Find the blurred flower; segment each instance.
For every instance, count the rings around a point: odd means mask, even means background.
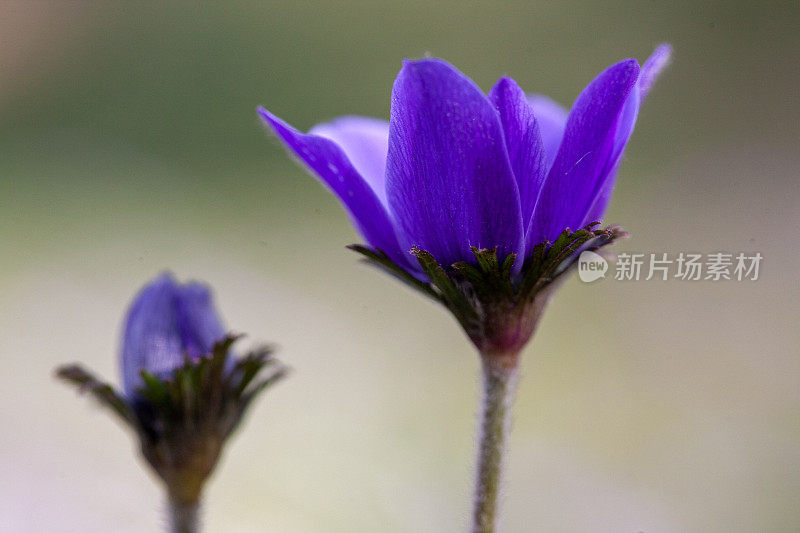
[[[208,286],[195,282],[178,284],[170,273],[164,273],[146,285],[135,298],[128,311],[122,344],[121,363],[123,387],[126,394],[130,396],[142,384],[141,369],[155,375],[165,376],[181,365],[187,357],[192,360],[211,353],[214,343],[224,338],[225,331],[214,307]]]
[[[135,432],[144,458],[163,482],[167,491],[173,531],[189,532],[197,530],[199,501],[206,481],[214,469],[227,439],[238,426],[254,398],[285,375],[286,369],[273,358],[269,347],[258,348],[241,357],[231,355],[231,347],[238,337],[226,334],[214,309],[209,288],[199,283],[178,284],[170,274],[162,274],[144,287],[135,298],[127,314],[121,357],[124,394],[119,394],[113,386],[100,380],[79,365],[64,365],[57,370],[58,377],[88,392]]]
[[[444,60],[433,58],[404,62],[392,89],[390,122],[350,115],[314,127],[305,135],[263,108],[258,109],[263,119],[294,154],[339,197],[366,241],[415,276],[424,278],[424,272],[408,253],[413,246],[430,253],[440,264],[449,265],[458,261],[476,262],[470,248],[496,248],[500,259],[513,252],[519,259],[530,257],[536,243],[555,240],[566,227],[576,229],[602,219],[611,196],[617,168],[635,123],[641,102],[670,56],[669,46],[661,45],[641,69],[634,58],[619,62],[599,74],[581,93],[569,112],[548,98],[540,95],[527,96],[512,78],[501,78],[486,96],[474,82]],[[524,265],[522,260],[516,262],[515,273]]]

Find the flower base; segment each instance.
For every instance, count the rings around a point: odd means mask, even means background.
[[[498,257],[496,249],[471,248],[475,259],[474,263],[458,262],[451,265],[441,265],[429,252],[415,248],[411,249],[428,281],[420,280],[393,262],[383,252],[361,245],[352,245],[348,247],[363,255],[369,263],[374,264],[416,290],[445,306],[454,316],[483,356],[500,360],[507,365],[516,366],[518,354],[533,334],[539,318],[555,287],[575,265],[581,252],[597,250],[628,234],[616,226],[595,230],[599,223],[595,222],[575,231],[566,228],[554,242],[544,242],[535,246],[517,274],[513,271],[517,256],[512,253],[503,258]]]
[[[240,337],[228,336],[214,344],[211,354],[194,360],[186,359],[184,364],[165,376],[157,376],[142,370],[143,385],[137,389],[135,397],[126,398],[109,385],[78,365],[66,365],[57,370],[58,377],[79,387],[80,391],[87,391],[134,431],[140,443],[143,456],[165,484],[171,503],[183,506],[197,505],[205,481],[213,470],[226,440],[238,426],[254,398],[285,375],[287,370],[272,357],[272,350],[266,347],[253,351],[241,358],[234,358],[230,353],[231,346]],[[267,376],[258,377],[266,370]]]

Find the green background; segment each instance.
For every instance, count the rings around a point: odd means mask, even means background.
[[[403,58],[430,54],[446,58],[487,90],[501,75],[510,75],[529,91],[546,93],[567,106],[599,70],[627,56],[643,59],[663,40],[674,44],[674,60],[641,111],[607,221],[621,223],[632,235],[617,251],[654,252],[760,252],[764,257],[758,282],[602,281],[587,286],[574,277],[562,288],[525,353],[507,468],[503,528],[507,532],[779,532],[800,530],[800,382],[797,230],[800,226],[800,100],[800,19],[796,2],[628,2],[579,3],[371,2],[56,2],[7,0],[0,3],[0,423],[0,529],[7,531],[155,531],[164,524],[162,500],[126,434],[88,400],[52,379],[53,367],[77,359],[116,381],[118,337],[124,311],[135,290],[162,269],[211,283],[228,326],[250,334],[245,344],[273,340],[295,373],[260,402],[230,447],[208,490],[204,520],[209,531],[350,532],[448,532],[468,529],[479,361],[448,314],[363,264],[343,246],[359,240],[335,199],[297,167],[259,124],[254,107],[261,104],[302,129],[344,113],[388,117],[390,87]]]

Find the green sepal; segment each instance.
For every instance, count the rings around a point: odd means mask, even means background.
[[[288,370],[272,357],[272,347],[262,347],[232,361],[231,347],[241,336],[230,335],[214,344],[211,354],[194,360],[186,359],[182,365],[162,378],[142,370],[143,383],[136,391],[138,398],[145,401],[148,412],[148,426],[170,428],[174,431],[187,429],[180,424],[194,428],[203,427],[225,438],[236,428],[252,398],[285,376]],[[260,380],[256,377],[269,370],[269,374]]]
[[[530,297],[570,270],[579,257],[578,251],[594,251],[620,238],[627,237],[626,233],[616,226],[611,226],[605,229],[593,229],[600,223],[594,222],[582,228],[573,232],[566,228],[553,243],[546,242],[535,245],[533,251],[522,270],[522,278],[519,284],[519,293],[524,297]]]
[[[445,270],[429,252],[413,247],[411,252],[417,259],[422,269],[430,280],[432,286],[438,290],[444,303],[465,327],[478,319],[478,315],[467,297]]]
[[[376,266],[415,290],[441,303],[440,295],[428,284],[418,279],[396,264],[382,251],[373,249],[362,245],[353,244],[346,247],[364,256],[364,261],[369,264]]]
[[[421,281],[391,260],[381,251],[357,245],[349,247],[411,287],[440,302],[450,310],[469,336],[482,352],[509,350],[520,347],[507,345],[527,342],[552,292],[550,287],[572,269],[582,251],[594,251],[628,235],[615,225],[604,229],[596,229],[600,222],[594,222],[574,231],[567,228],[552,242],[537,243],[527,254],[524,264],[515,272],[514,266],[519,259],[513,253],[499,258],[496,249],[471,248],[475,261],[442,265],[427,251],[415,247],[411,250],[429,281]]]
[[[56,376],[61,379],[78,387],[79,392],[89,392],[99,404],[107,408],[126,424],[136,429],[138,422],[134,413],[130,406],[120,394],[111,385],[96,378],[93,374],[77,364],[60,366],[56,371]]]
[[[166,375],[160,376],[141,370],[142,381],[133,397],[125,398],[110,385],[100,381],[77,365],[68,365],[57,370],[58,377],[91,392],[95,398],[125,421],[137,434],[144,457],[166,484],[171,496],[181,501],[189,501],[198,497],[206,478],[212,472],[225,442],[240,424],[253,399],[284,377],[288,370],[272,356],[272,347],[263,346],[242,357],[234,357],[231,353],[232,345],[242,336],[230,335],[215,343],[210,354],[194,359],[185,358],[183,364]]]

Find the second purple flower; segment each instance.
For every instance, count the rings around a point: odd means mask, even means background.
[[[605,69],[581,92],[569,112],[545,96],[527,94],[510,78],[501,78],[486,96],[472,80],[444,60],[432,58],[404,62],[392,89],[390,121],[348,115],[315,127],[305,135],[262,107],[258,112],[288,148],[339,197],[366,241],[416,278],[426,278],[417,261],[408,253],[413,246],[428,252],[443,266],[460,261],[476,262],[470,247],[496,249],[499,260],[512,253],[518,257],[513,270],[517,273],[539,242],[554,241],[565,228],[577,229],[602,219],[610,199],[619,162],[635,124],[639,107],[669,56],[669,46],[661,45],[641,68],[635,59],[627,59]]]

